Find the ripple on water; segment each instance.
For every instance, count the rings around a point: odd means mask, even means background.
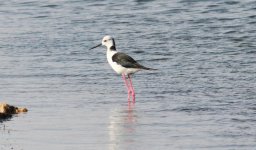
[[[5,150],[10,145],[17,149],[125,149],[160,149],[255,149],[255,124],[255,94],[255,72],[255,46],[255,1],[247,0],[242,1],[234,0],[229,1],[199,0],[158,1],[150,0],[113,2],[115,1],[86,1],[82,0],[70,1],[66,0],[56,1],[25,1],[14,0],[1,2],[0,33],[0,99],[13,104],[28,107],[30,111],[26,114],[15,117],[11,120],[0,124],[1,139],[0,144]],[[88,52],[89,48],[101,42],[101,38],[107,34],[114,36],[117,44],[117,49],[131,55],[143,65],[158,69],[157,71],[149,71],[139,72],[133,76],[133,82],[137,97],[136,106],[127,106],[127,92],[120,75],[116,75],[107,63],[105,46]],[[9,133],[3,131],[3,123]]]

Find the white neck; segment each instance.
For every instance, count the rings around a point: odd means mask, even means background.
[[[108,62],[112,62],[112,56],[118,52],[115,50],[111,50],[109,47],[107,50],[107,58]]]

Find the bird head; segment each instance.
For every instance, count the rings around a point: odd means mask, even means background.
[[[114,37],[113,39],[111,36],[107,35],[108,36],[104,36],[102,40],[101,44],[95,46],[89,49],[90,50],[100,46],[102,46],[102,45],[107,47],[107,49],[114,50],[116,50],[115,45]]]
[[[102,45],[106,46],[108,49],[115,49],[115,43],[114,38],[110,37],[112,36],[106,35],[108,36],[104,36],[102,40]]]

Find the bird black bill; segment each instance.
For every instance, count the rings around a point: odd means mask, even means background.
[[[90,50],[91,50],[98,47],[102,45],[103,44],[98,44],[100,45],[97,45],[89,49]]]

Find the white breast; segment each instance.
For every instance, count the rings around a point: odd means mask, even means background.
[[[123,73],[127,75],[130,74],[132,74],[140,70],[141,69],[133,68],[126,68],[120,65],[115,62],[113,62],[112,57],[113,55],[117,53],[117,51],[107,50],[107,58],[108,62],[115,72],[119,74],[123,74]]]
[[[125,70],[126,68],[123,67],[115,62],[112,61],[112,56],[118,52],[116,51],[107,50],[107,58],[108,62],[113,69],[113,70],[119,74],[122,74]]]

